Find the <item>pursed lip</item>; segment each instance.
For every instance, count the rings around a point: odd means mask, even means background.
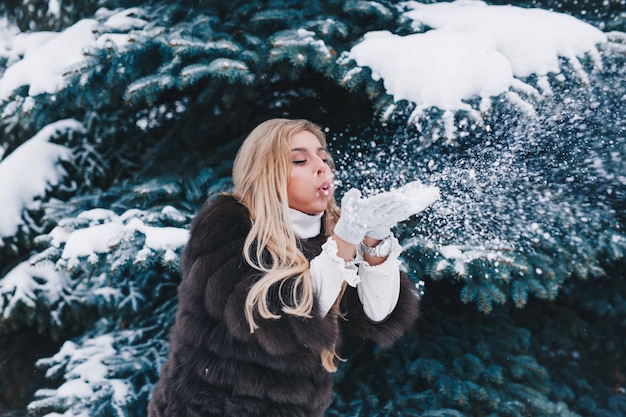
[[[332,186],[330,182],[328,181],[323,181],[318,188],[318,191],[324,195],[328,195],[332,189]]]

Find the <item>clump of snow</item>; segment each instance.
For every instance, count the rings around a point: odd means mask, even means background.
[[[312,47],[314,48],[328,58],[332,56],[331,52],[326,44],[321,40],[317,38],[315,32],[300,28],[294,32],[285,32],[276,37],[272,42],[273,47],[290,47],[294,48],[303,46],[308,47]],[[300,57],[304,60],[304,55]]]
[[[134,218],[127,224],[126,229],[142,233],[146,236],[145,245],[148,248],[155,250],[160,250],[175,249],[184,246],[188,239],[188,231],[185,229],[174,227],[157,227],[145,225],[140,219]]]
[[[15,306],[21,303],[31,307],[35,307],[37,303],[37,299],[43,297],[46,299],[45,305],[52,305],[57,302],[60,298],[64,289],[67,285],[70,278],[67,272],[57,270],[53,263],[44,263],[36,265],[31,265],[30,261],[24,261],[14,268],[0,280],[0,305],[3,316],[6,319],[11,315]]]
[[[437,31],[401,36],[385,31],[369,32],[362,42],[352,49],[351,56],[359,65],[371,67],[375,81],[382,78],[387,92],[393,96],[395,101],[406,100],[416,103],[424,107],[438,107],[442,109],[470,109],[461,100],[475,96],[493,96],[507,90],[510,86],[513,75],[509,63],[503,55],[478,41],[476,35]]]
[[[172,250],[184,246],[188,239],[188,230],[174,227],[155,227],[145,226],[142,231],[146,236],[146,241],[145,245],[149,248],[156,250]]]
[[[140,17],[146,13],[141,8],[136,7],[127,9],[116,12],[111,12],[105,9],[100,9],[98,14],[106,14],[111,13],[104,22],[105,27],[118,31],[128,31],[143,28],[148,22]]]
[[[61,259],[70,261],[68,265],[72,266],[77,264],[79,258],[90,257],[97,259],[96,255],[110,252],[124,240],[132,236],[137,232],[145,236],[143,248],[138,249],[136,257],[137,262],[145,261],[153,252],[163,252],[164,261],[171,262],[172,253],[186,245],[189,233],[187,229],[175,227],[162,227],[146,225],[139,217],[146,215],[142,210],[131,209],[119,216],[110,210],[98,208],[85,211],[76,217],[90,220],[89,226],[73,230],[71,225],[61,224],[53,229],[49,234],[51,245],[59,248],[63,247]],[[175,208],[168,206],[162,210],[171,215],[183,216]]]
[[[115,219],[117,216],[114,211],[108,209],[98,208],[87,210],[80,213],[76,218],[81,218],[86,219],[97,222],[102,222],[100,221]]]
[[[46,93],[54,94],[66,86],[64,75],[67,68],[80,63],[86,59],[85,51],[87,47],[96,46],[101,47],[108,46],[122,48],[129,44],[129,34],[120,32],[143,28],[148,22],[135,16],[141,9],[133,8],[109,14],[102,26],[97,19],[83,19],[61,32],[43,32],[21,33],[13,38],[6,36],[7,42],[2,43],[7,51],[0,51],[2,55],[10,57],[10,64],[0,80],[0,100],[8,100],[16,89],[23,86],[29,86],[28,95],[33,96]],[[0,36],[4,38],[2,29],[0,24]]]
[[[466,266],[473,261],[479,259],[486,259],[496,264],[500,263],[508,265],[515,265],[515,259],[509,255],[510,247],[501,246],[498,250],[496,246],[491,248],[472,247],[453,245],[444,245],[437,248],[443,259],[439,260],[436,267],[436,272],[440,273],[441,271],[446,270],[453,272],[456,276],[461,277],[466,276]],[[420,244],[417,239],[407,241],[405,248]]]
[[[185,221],[185,216],[173,206],[167,205],[161,210],[161,214],[166,217],[175,221],[181,222]]]
[[[49,138],[63,132],[84,130],[83,126],[77,120],[69,119],[53,123],[43,128],[32,138],[16,149],[0,162],[0,176],[3,180],[0,184],[0,234],[0,238],[14,235],[22,223],[22,214],[25,209],[35,209],[38,203],[37,198],[43,196],[51,186],[57,186],[67,174],[58,161],[71,159],[71,151],[66,147],[48,142]]]
[[[606,42],[606,36],[598,29],[569,15],[536,8],[524,8],[508,5],[488,5],[482,1],[472,0],[460,0],[450,3],[444,2],[427,5],[412,1],[405,4],[413,10],[405,12],[405,16],[440,31],[478,36],[480,42],[501,54],[507,59],[515,76],[521,78],[534,74],[541,75],[560,72],[559,57],[565,57],[573,63],[588,53],[596,53],[598,44]]]
[[[77,400],[87,401],[91,399],[102,389],[112,389],[112,400],[119,404],[125,403],[131,389],[130,382],[122,379],[110,378],[110,368],[107,364],[108,360],[118,354],[115,348],[115,338],[110,334],[104,334],[84,341],[81,346],[71,341],[66,341],[58,352],[52,357],[43,361],[62,364],[66,367],[65,381],[56,391],[56,396],[71,403]],[[56,367],[52,367],[47,372],[48,376],[57,371]],[[69,409],[64,415],[76,416]],[[46,416],[60,415],[54,412]],[[46,391],[42,390],[35,395],[40,395]]]
[[[94,42],[96,38],[94,31],[98,21],[91,19],[85,19],[78,22],[61,33],[51,36],[49,32],[45,36],[24,36],[22,39],[34,41],[35,45],[29,45],[22,59],[9,67],[0,82],[0,99],[5,100],[9,98],[14,90],[20,86],[29,85],[28,94],[32,96],[44,93],[55,93],[63,83],[63,70],[70,65],[78,63],[84,59],[82,51],[84,47]]]
[[[64,249],[61,257],[67,259],[76,257],[87,256],[93,253],[104,253],[109,251],[110,247],[109,243],[120,233],[123,228],[122,224],[112,222],[87,228],[76,230],[69,234],[65,243]]]
[[[60,15],[61,6],[59,2],[59,0],[49,0],[48,3],[48,13],[57,17],[61,16]]]
[[[401,37],[386,31],[371,32],[346,55],[359,65],[371,68],[374,79],[382,79],[386,90],[396,101],[407,100],[421,107],[437,107],[443,110],[472,110],[463,101],[471,98],[496,96],[512,88],[530,90],[523,86],[519,79],[534,74],[541,76],[560,72],[559,57],[567,58],[578,76],[587,79],[578,59],[588,54],[600,65],[596,44],[606,42],[606,36],[599,30],[571,16],[539,9],[529,9],[512,6],[491,6],[477,0],[460,0],[453,2],[426,4],[411,1],[402,4],[408,9],[403,15],[414,21],[416,29],[424,25],[433,30]]]
[[[5,58],[9,58],[12,53],[11,51],[14,40],[16,36],[19,32],[19,28],[10,22],[4,17],[0,17],[0,57]]]

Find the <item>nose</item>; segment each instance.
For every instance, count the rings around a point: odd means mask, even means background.
[[[318,157],[317,158],[317,162],[318,162],[314,172],[314,177],[321,176],[325,175],[327,171],[329,168],[327,164],[322,158]]]

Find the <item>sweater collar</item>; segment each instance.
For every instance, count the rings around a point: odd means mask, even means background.
[[[290,218],[292,226],[296,235],[301,239],[307,239],[315,237],[321,233],[321,219],[324,213],[324,212],[312,215],[307,214],[291,208],[289,208]]]

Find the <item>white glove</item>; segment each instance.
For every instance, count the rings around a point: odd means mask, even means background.
[[[362,241],[366,234],[375,239],[380,239],[389,235],[391,227],[417,213],[423,210],[438,199],[440,195],[438,188],[425,186],[418,181],[414,181],[394,190],[388,191],[363,199],[359,190],[351,189],[345,194],[341,201],[341,216],[335,227],[335,234],[347,242],[355,245]]]
[[[394,190],[388,192],[400,194],[406,198],[407,204],[404,208],[404,212],[400,213],[391,213],[388,217],[389,223],[383,226],[366,231],[366,235],[374,239],[383,239],[391,234],[391,228],[400,222],[409,218],[410,216],[421,212],[440,198],[440,192],[438,187],[431,186],[427,186],[418,181],[412,181]]]

